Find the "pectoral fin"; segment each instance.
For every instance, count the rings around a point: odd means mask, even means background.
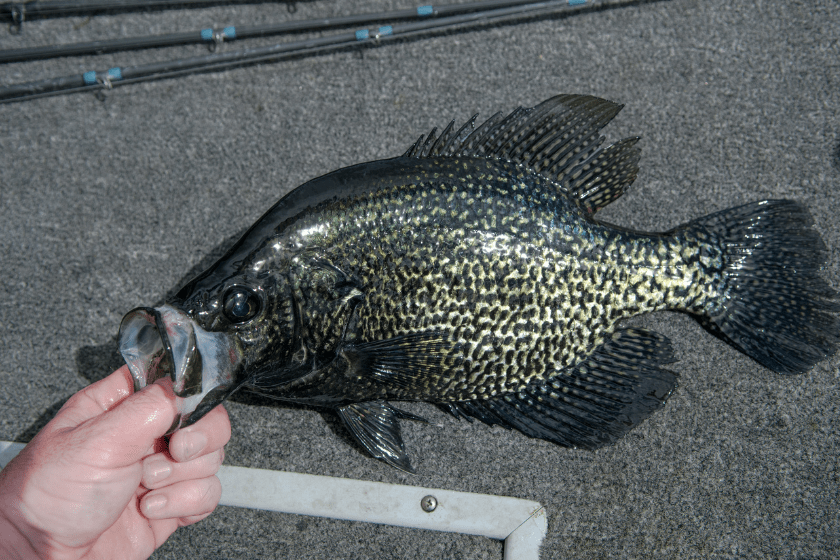
[[[387,339],[362,343],[346,344],[340,352],[350,365],[350,373],[371,377],[394,388],[409,389],[424,384],[423,380],[441,375],[445,356],[450,353],[452,348],[444,333],[434,331],[402,335]]]
[[[404,413],[390,406],[387,402],[381,401],[368,402],[356,403],[338,408],[338,413],[344,423],[359,443],[374,457],[382,460],[393,467],[411,473],[415,472],[405,451],[398,418],[406,417]]]

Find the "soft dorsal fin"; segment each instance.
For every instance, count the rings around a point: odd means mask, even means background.
[[[431,157],[462,156],[502,159],[525,166],[557,182],[566,193],[578,200],[582,208],[594,213],[622,195],[625,189],[635,180],[640,155],[636,143],[639,138],[630,138],[604,148],[600,147],[605,139],[599,132],[624,106],[599,98],[581,95],[559,95],[531,108],[518,108],[505,117],[498,112],[476,128],[476,115],[456,130],[453,120],[438,137],[436,127],[426,137],[422,137],[405,153],[404,157],[426,158]]]

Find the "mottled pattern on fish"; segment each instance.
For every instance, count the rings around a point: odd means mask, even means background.
[[[310,249],[307,258],[326,261],[356,280],[363,295],[355,311],[355,330],[348,331],[346,342],[365,343],[416,333],[440,333],[412,350],[423,359],[424,374],[408,378],[371,377],[360,373],[352,380],[325,373],[318,392],[342,394],[348,402],[380,398],[444,401],[481,399],[523,389],[530,381],[547,379],[588,357],[608,337],[619,319],[665,308],[700,310],[708,292],[714,292],[715,279],[700,262],[700,256],[720,253],[685,231],[672,236],[644,236],[611,228],[585,218],[585,214],[556,184],[514,164],[471,158],[420,161],[407,158],[394,162],[392,172],[371,195],[341,200],[307,212],[255,257],[254,271],[279,268],[275,259],[285,260],[301,246]],[[320,334],[341,332],[345,325],[331,316],[311,330]],[[341,337],[313,338],[311,345],[334,353]],[[396,185],[394,178],[409,180]]]
[[[183,426],[195,421],[241,386],[274,398],[334,408],[354,436],[373,455],[400,469],[412,470],[400,434],[399,419],[416,418],[389,405],[388,400],[420,400],[435,403],[457,416],[503,426],[567,446],[595,448],[615,441],[661,407],[676,386],[677,375],[663,366],[675,361],[669,340],[654,332],[619,325],[623,319],[664,308],[694,314],[706,329],[774,371],[786,374],[804,372],[840,346],[837,294],[818,274],[827,254],[804,206],[785,199],[755,202],[702,217],[664,233],[639,233],[596,221],[596,211],[620,197],[637,175],[637,137],[604,147],[600,131],[621,106],[589,96],[557,96],[533,108],[495,115],[476,128],[475,117],[457,131],[451,124],[438,136],[434,130],[400,157],[352,166],[310,181],[280,200],[213,266],[184,287],[171,304],[157,309],[139,308],[127,314],[121,327],[121,349],[139,386],[168,374],[180,400]]]

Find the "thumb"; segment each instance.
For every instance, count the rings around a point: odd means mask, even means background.
[[[50,423],[49,427],[54,430],[72,428],[115,407],[133,393],[133,381],[127,366],[123,366],[108,376],[82,389],[70,397]]]
[[[68,402],[68,413],[75,410],[78,414],[85,409],[90,412],[98,408],[99,412],[71,429],[77,442],[99,457],[99,462],[113,468],[125,466],[135,463],[154,451],[154,443],[171,428],[177,417],[174,394],[159,384],[153,384],[120,400],[115,397],[131,381],[126,381],[122,369],[84,390],[85,396],[75,403]]]

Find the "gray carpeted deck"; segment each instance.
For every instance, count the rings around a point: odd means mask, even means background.
[[[673,0],[624,6],[389,45],[114,89],[104,102],[87,93],[0,106],[0,439],[26,441],[69,395],[120,365],[113,340],[123,313],[134,306],[158,302],[226,240],[250,224],[279,197],[307,179],[352,163],[397,155],[430,127],[537,102],[560,92],[588,93],[627,103],[608,131],[609,138],[642,135],[642,171],[631,192],[603,213],[606,220],[632,228],[660,231],[713,211],[764,198],[793,198],[807,203],[831,253],[825,276],[840,287],[840,6],[835,2],[770,2]],[[545,504],[550,522],[542,558],[826,558],[840,555],[839,466],[840,356],[822,362],[806,375],[788,378],[773,374],[705,332],[691,317],[662,312],[637,321],[668,336],[677,348],[680,385],[665,408],[612,448],[589,452],[565,449],[498,428],[458,421],[427,404],[405,406],[431,420],[431,425],[404,422],[405,439],[419,474],[406,475],[368,457],[349,439],[335,417],[309,409],[240,400],[227,404],[233,426],[226,464],[518,496]],[[222,507],[208,519],[173,536],[153,558],[310,558],[315,559],[502,558],[501,543],[489,539]],[[410,6],[403,1],[300,2],[293,16],[282,3],[26,22],[22,36],[0,29],[0,48],[255,23]],[[204,52],[202,47],[179,48],[1,66],[0,83],[6,84]]]

